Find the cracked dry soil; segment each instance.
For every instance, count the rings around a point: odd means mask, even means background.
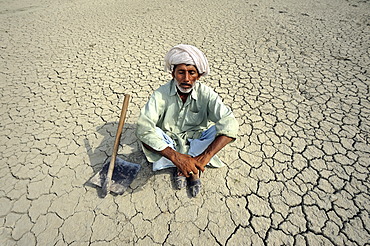
[[[370,241],[369,192],[370,123],[369,80],[369,1],[343,0],[209,1],[132,0],[118,1],[77,0],[73,1],[30,0],[0,1],[0,159],[0,245],[368,245]],[[204,188],[199,198],[191,199],[186,191],[173,189],[170,170],[153,173],[140,150],[134,133],[139,110],[153,91],[171,77],[163,71],[163,56],[170,47],[180,43],[193,44],[205,52],[211,65],[211,75],[202,81],[213,87],[233,110],[241,126],[238,140],[225,148],[219,155],[228,166],[220,169],[207,169],[203,177]],[[121,105],[125,92],[132,95],[119,153],[122,158],[142,165],[141,173],[124,195],[99,199],[99,189],[85,183],[96,173],[111,154]]]

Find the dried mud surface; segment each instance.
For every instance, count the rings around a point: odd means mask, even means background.
[[[370,134],[369,59],[370,1],[319,0],[297,1],[290,0],[212,1],[77,0],[73,1],[28,0],[14,1],[0,1],[0,241],[0,245],[366,245],[370,242],[369,193]],[[163,56],[169,48],[180,43],[194,44],[205,52],[211,65],[211,76],[201,79],[216,90],[233,110],[240,124],[239,139],[218,154],[228,167],[207,170],[203,176],[204,187],[199,198],[191,198],[186,190],[174,190],[170,170],[153,173],[140,150],[134,133],[139,110],[153,91],[171,78],[163,69]],[[124,195],[99,198],[99,189],[86,183],[111,155],[121,104],[125,93],[132,94],[119,152],[121,158],[142,165],[142,170]]]

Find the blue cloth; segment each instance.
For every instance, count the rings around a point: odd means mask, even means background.
[[[188,139],[189,143],[189,147],[188,154],[193,157],[200,155],[214,140],[216,136],[216,128],[217,127],[213,126],[201,133],[200,138],[196,139]],[[166,168],[175,167],[175,166],[170,160],[165,157],[161,157],[157,162],[153,162],[153,171],[161,170]],[[166,134],[160,129],[161,128],[156,127],[156,131],[158,135],[162,137],[163,141],[170,147],[175,150],[176,150],[175,142]],[[216,167],[220,167],[224,165],[218,157],[214,156],[215,157],[211,158],[215,160],[213,162],[219,165],[211,165]]]

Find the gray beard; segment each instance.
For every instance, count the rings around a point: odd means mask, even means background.
[[[176,86],[178,90],[182,93],[186,93],[186,94],[190,93],[196,84],[196,82],[194,83],[192,87],[188,89],[183,89],[185,88],[180,87],[178,81],[175,79],[174,78]]]

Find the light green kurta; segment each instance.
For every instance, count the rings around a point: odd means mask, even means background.
[[[168,146],[156,132],[155,128],[159,127],[169,136],[173,139],[176,144],[176,151],[186,154],[188,150],[187,139],[192,139],[199,138],[202,132],[207,129],[212,125],[216,125],[216,136],[221,135],[225,135],[235,139],[237,136],[239,125],[232,112],[222,101],[216,92],[209,87],[199,82],[197,82],[186,102],[184,104],[177,93],[175,82],[172,80],[167,83],[156,90],[151,96],[146,104],[141,110],[137,125],[136,135],[140,141],[150,146],[155,150],[160,151],[164,149]],[[142,148],[149,162],[154,162],[160,159],[162,156]],[[211,161],[212,166],[221,166],[222,164],[217,157]]]

